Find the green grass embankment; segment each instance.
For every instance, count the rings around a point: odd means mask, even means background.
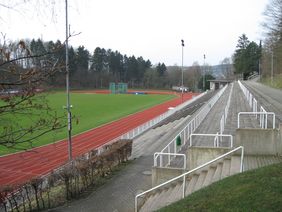
[[[273,165],[250,171],[240,174],[238,174],[222,180],[196,192],[184,199],[158,211],[162,212],[203,211],[278,211],[282,211],[282,163],[279,164]]]
[[[266,85],[274,88],[281,89],[282,89],[282,74],[278,75],[277,74],[274,78],[273,76],[273,82],[271,82],[271,78],[270,77],[264,78],[261,79],[261,82]]]

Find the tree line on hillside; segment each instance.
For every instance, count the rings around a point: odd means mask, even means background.
[[[277,76],[282,74],[282,41],[281,37],[282,31],[282,0],[270,0],[265,9],[264,14],[264,20],[262,24],[262,27],[264,31],[264,38],[258,43],[249,40],[245,34],[244,34],[239,37],[235,52],[233,56],[233,61],[236,74],[242,74],[245,79],[254,73],[258,73],[264,78],[271,78],[273,79],[275,75],[276,78],[281,80],[281,76],[277,78]]]
[[[97,47],[92,54],[83,46],[79,46],[78,48],[73,48],[72,45],[69,49],[69,61],[70,83],[75,88],[106,88],[109,86],[109,82],[124,82],[128,83],[130,87],[149,87],[146,83],[148,76],[154,75],[154,84],[151,86],[160,88],[168,86],[164,78],[167,70],[165,63],[158,63],[157,65],[153,66],[150,60],[146,60],[141,56],[137,57],[124,55],[117,51]],[[9,59],[14,58],[24,57],[27,55],[41,55],[41,57],[26,58],[18,61],[18,65],[24,68],[43,68],[48,63],[54,63],[59,60],[62,65],[65,63],[65,44],[58,40],[55,42],[52,41],[44,42],[40,39],[32,39],[31,41],[27,40],[20,42],[25,44],[25,48],[19,47],[19,42],[13,42],[9,44],[10,48],[6,50],[10,55]],[[52,75],[48,81],[48,85],[55,87],[63,87],[65,83],[65,69],[63,66],[61,70]]]
[[[54,88],[64,88],[66,76],[65,59],[65,43],[58,40],[55,42],[52,41],[44,42],[40,39],[14,41],[8,42],[2,33],[3,38],[0,44],[0,97],[5,103],[0,106],[0,114],[3,120],[0,133],[0,144],[9,148],[15,148],[18,143],[28,143],[32,147],[32,141],[42,135],[51,131],[65,127],[64,116],[60,116],[48,106],[48,103],[44,95],[35,95],[43,89]],[[70,83],[72,89],[89,88],[109,88],[109,82],[123,82],[128,83],[128,87],[132,88],[165,89],[170,89],[174,86],[181,86],[182,80],[182,70],[177,66],[167,68],[163,62],[153,66],[150,60],[146,60],[141,57],[123,55],[119,52],[97,47],[92,54],[82,45],[77,48],[69,47],[69,61]],[[203,88],[202,84],[205,83],[205,89],[209,88],[207,79],[208,80],[213,78],[208,66],[205,67],[205,81],[203,82],[203,68],[196,62],[190,67],[183,68],[183,76],[184,86],[193,91],[198,91]],[[11,114],[20,119],[21,114],[29,114],[29,118],[33,120],[31,126],[25,126],[20,122],[14,122],[9,118]]]
[[[151,61],[140,56],[139,57],[123,55],[119,51],[115,51],[98,47],[94,50],[92,55],[83,45],[76,48],[70,47],[69,48],[69,62],[70,82],[71,88],[108,88],[110,82],[127,82],[129,87],[170,89],[173,85],[181,86],[181,69],[177,66],[168,69],[164,63],[159,63],[153,66]],[[9,58],[0,57],[0,61],[9,60],[13,58],[24,58],[17,60],[17,65],[23,69],[28,69],[33,68],[42,69],[51,64],[60,64],[60,69],[51,75],[45,82],[44,86],[59,87],[64,87],[65,83],[65,44],[58,40],[55,42],[52,41],[44,42],[40,39],[34,39],[17,42],[13,42],[9,43],[9,47],[4,50],[9,53]],[[203,74],[203,69],[206,69],[206,75],[212,75],[208,65],[201,67],[196,61],[192,66],[184,68],[184,85],[195,91],[202,88],[200,79]],[[206,88],[208,88],[208,81],[207,84]]]
[[[264,31],[264,35],[262,55],[261,62],[261,71],[263,77],[269,77],[273,74],[275,76],[280,75],[281,77],[282,71],[282,41],[281,37],[282,31],[282,0],[270,0],[265,10],[264,15],[265,19],[262,24]]]

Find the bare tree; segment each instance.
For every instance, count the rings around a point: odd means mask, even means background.
[[[64,48],[64,44],[41,54],[30,52],[29,44],[25,39],[15,42],[8,40],[5,33],[1,31],[0,42],[0,146],[4,146],[8,148],[20,149],[24,149],[32,147],[35,140],[45,134],[64,127],[65,125],[63,120],[66,115],[62,114],[58,115],[49,105],[44,90],[46,87],[46,83],[57,71],[64,72],[64,61],[58,58],[55,53]],[[0,4],[1,11],[0,22],[7,24],[5,14],[16,15],[20,17],[30,19],[30,14],[35,15],[42,24],[48,18],[55,22],[56,15],[58,12],[57,1],[53,0],[32,1],[30,0],[17,0],[13,1],[3,0]],[[35,59],[41,62],[39,66],[34,63]]]
[[[222,73],[225,79],[234,79],[234,73],[233,66],[231,60],[231,58],[224,58],[221,62],[222,69]]]
[[[201,77],[201,68],[198,62],[194,62],[191,67],[190,66],[188,70],[187,71],[187,77],[189,81],[188,82],[188,87],[192,89],[194,91],[198,91],[198,83]]]
[[[172,86],[181,86],[181,68],[179,66],[175,65],[173,66],[168,67],[168,76],[169,82],[170,82]]]
[[[282,69],[280,68],[282,65],[282,37],[281,39],[282,31],[282,0],[270,0],[265,10],[264,15],[265,18],[262,24],[264,30],[265,36],[263,43],[262,60],[260,64],[261,66],[263,76],[271,76],[271,66],[273,66],[274,75],[282,73]]]
[[[6,41],[4,35],[0,47],[0,109],[0,145],[10,148],[23,148],[23,149],[32,147],[32,142],[39,137],[51,131],[65,127],[60,120],[64,118],[58,115],[53,109],[49,107],[48,102],[46,98],[46,94],[42,92],[44,90],[47,80],[59,70],[63,70],[62,61],[49,61],[46,59],[46,55],[50,55],[55,52],[48,52],[43,55],[33,55],[24,41],[20,41],[15,45]],[[32,64],[32,58],[44,58],[44,63],[39,67]],[[24,143],[28,143],[29,145],[19,147],[19,145]]]

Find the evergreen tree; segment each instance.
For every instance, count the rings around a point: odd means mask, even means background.
[[[69,54],[69,68],[70,76],[72,79],[77,69],[76,56],[75,50],[74,50],[72,46],[69,49],[68,56]]]
[[[261,47],[259,47],[256,43],[252,41],[252,42],[249,41],[245,34],[241,35],[243,36],[240,36],[238,41],[237,48],[233,57],[235,70],[237,74],[242,74],[244,79],[246,79],[250,74],[254,72],[258,72],[259,64],[259,60],[261,56]]]
[[[159,76],[164,76],[165,73],[167,69],[164,63],[160,64],[162,63],[158,63],[157,68],[156,66],[157,73],[158,71]]]
[[[40,40],[42,39],[38,39],[36,42],[33,38],[31,42],[30,41],[30,46],[31,54],[34,55],[46,55],[47,52],[42,41]],[[38,66],[36,67],[41,67],[44,63],[44,59],[46,59],[46,56],[42,57],[37,57],[33,58],[33,65]]]
[[[76,57],[78,71],[79,70],[81,71],[84,72],[88,71],[89,57],[89,51],[83,46],[79,46],[77,50]]]
[[[104,70],[105,70],[107,63],[107,57],[105,49],[98,47],[94,50],[94,51],[93,55],[91,59],[92,64],[90,69],[91,71],[100,72],[100,73]]]

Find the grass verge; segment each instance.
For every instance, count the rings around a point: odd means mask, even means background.
[[[282,207],[282,163],[273,165],[236,175],[232,176],[209,186],[196,192],[184,199],[158,211],[163,212],[188,211],[281,211]]]
[[[274,88],[281,89],[282,89],[282,74],[278,74],[280,75],[275,75],[274,79],[273,77],[273,81],[271,84],[271,79],[270,77],[264,78],[261,79],[261,82],[266,85]]]

